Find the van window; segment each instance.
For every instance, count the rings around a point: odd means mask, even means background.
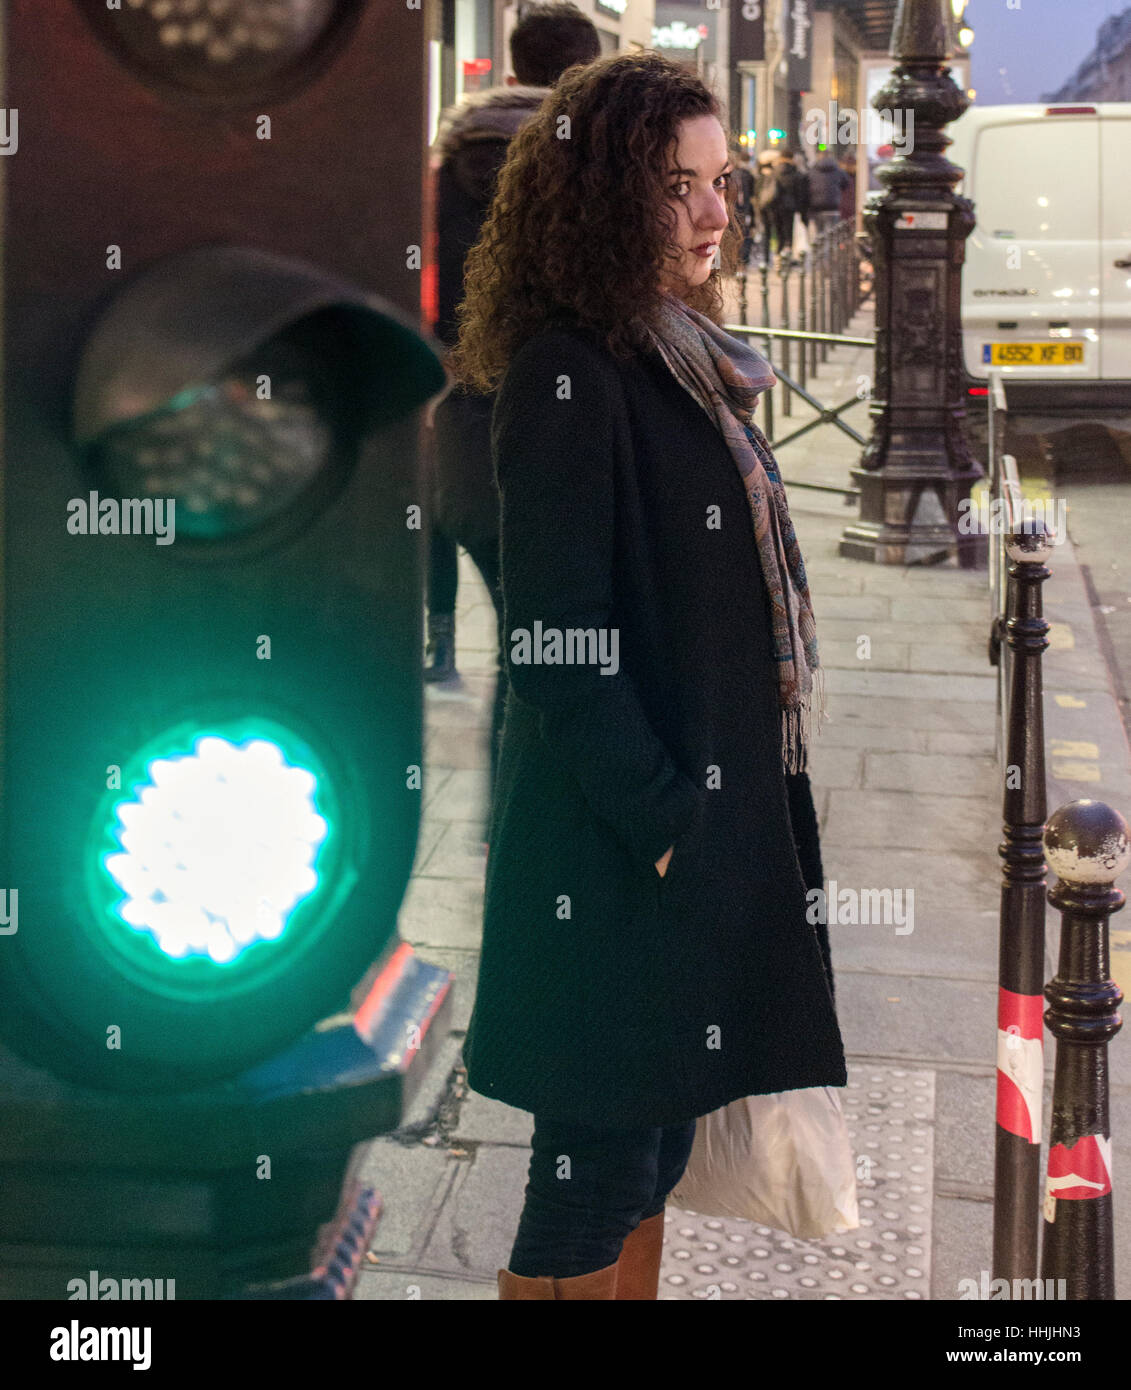
[[[982,233],[991,238],[998,232],[1010,232],[1017,240],[1094,240],[1098,237],[1099,123],[1095,120],[1063,118],[987,127],[979,135],[974,163],[974,187],[965,190],[975,201],[977,221]]]

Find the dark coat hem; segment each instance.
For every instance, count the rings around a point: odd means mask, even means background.
[[[502,1087],[488,1090],[487,1083],[476,1084],[472,1079],[475,1066],[468,1064],[468,1087],[478,1094],[537,1116],[565,1124],[600,1125],[610,1128],[660,1127],[679,1124],[711,1113],[745,1096],[776,1094],[786,1091],[822,1087],[842,1088],[848,1084],[846,1066],[826,1068],[799,1065],[781,1068],[783,1083],[771,1090],[753,1083],[736,1091],[732,1082],[705,1088],[695,1102],[673,1101],[669,1109],[650,1100],[639,1114],[629,1105],[620,1102],[608,1116],[589,1105],[581,1104],[571,1109],[563,1109],[558,1102],[546,1102],[533,1092],[518,1088]]]

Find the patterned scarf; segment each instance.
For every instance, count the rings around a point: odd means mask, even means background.
[[[664,296],[660,333],[649,335],[675,378],[699,403],[719,429],[740,472],[751,511],[757,551],[771,603],[774,654],[779,676],[783,764],[788,772],[806,771],[814,689],[818,707],[817,732],[826,714],[823,668],[819,666],[815,620],[802,556],[788,509],[785,489],[768,442],[753,421],[752,413],[758,393],[772,387],[777,380],[771,366],[755,349],[725,333],[710,320],[669,293]]]

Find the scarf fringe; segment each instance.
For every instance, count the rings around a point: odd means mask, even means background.
[[[786,771],[790,773],[802,773],[808,771],[808,753],[814,731],[813,725],[814,713],[816,717],[816,732],[819,736],[823,724],[828,718],[826,687],[824,668],[820,666],[813,671],[813,688],[799,705],[781,708],[783,761]]]

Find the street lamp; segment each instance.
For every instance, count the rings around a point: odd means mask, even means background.
[[[970,101],[950,76],[951,8],[944,0],[899,0],[892,37],[893,73],[872,101],[878,111],[902,110],[914,131],[914,145],[880,167],[878,177],[884,190],[869,195],[863,219],[876,273],[875,383],[870,408],[872,434],[853,476],[860,488],[860,516],[841,535],[840,554],[877,563],[905,564],[943,556],[973,565],[979,538],[959,533],[957,509],[983,471],[971,456],[962,432],[961,273],[965,241],[976,223],[971,202],[953,192],[962,171],[944,157],[950,141],[943,128],[962,114]]]

